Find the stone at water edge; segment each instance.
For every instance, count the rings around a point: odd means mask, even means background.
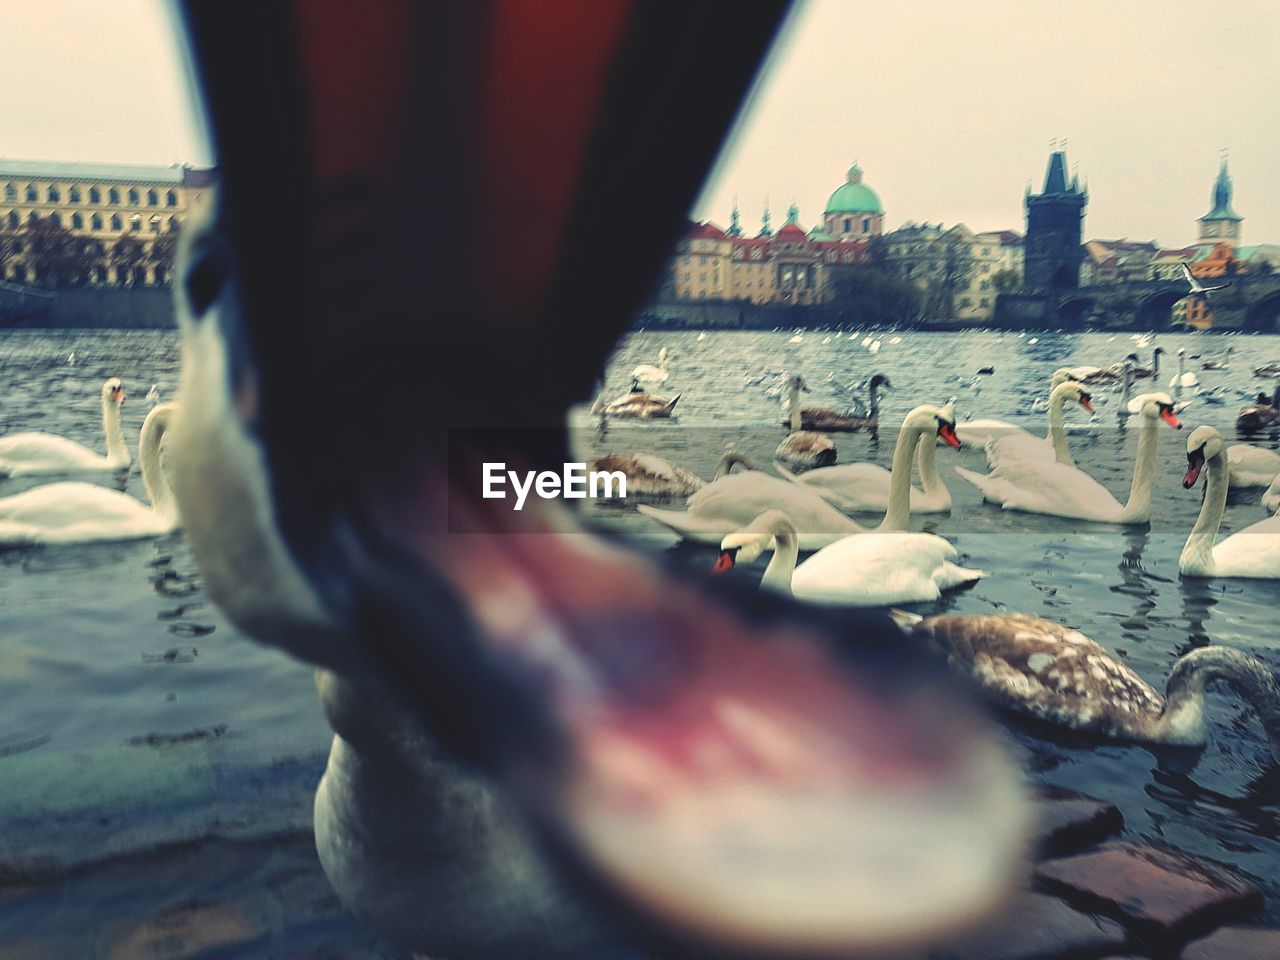
[[[1041,894],[1024,892],[1011,899],[1002,914],[982,926],[981,931],[952,944],[927,950],[928,960],[1054,960],[1098,955],[1106,951],[1123,948],[1127,940],[1127,934],[1121,925],[1109,919],[1092,917],[1075,910],[1059,899]]]
[[[1122,830],[1124,822],[1122,812],[1113,804],[1057,785],[1044,785],[1037,788],[1035,804],[1037,826],[1036,831],[1035,848],[1039,856],[1063,856],[1099,843]]]
[[[1078,908],[1103,913],[1120,921],[1138,938],[1164,947],[1200,935],[1223,923],[1248,917],[1262,908],[1261,891],[1225,867],[1192,858],[1185,854],[1148,845],[1113,843],[1090,852],[1040,863],[1034,872],[1037,887],[1063,897]]]
[[[1206,937],[1189,944],[1182,953],[1181,960],[1275,960],[1280,957],[1280,930],[1242,927],[1225,927]]]

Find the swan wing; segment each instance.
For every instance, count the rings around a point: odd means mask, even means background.
[[[1225,577],[1280,579],[1280,517],[1273,516],[1248,526],[1217,543],[1212,549],[1216,576]]]
[[[1230,486],[1234,488],[1248,487],[1269,486],[1280,473],[1280,454],[1261,447],[1242,443],[1230,445],[1227,450]]]
[[[1026,433],[1020,433],[994,437],[986,443],[985,451],[989,466],[996,470],[1002,464],[1017,460],[1036,459],[1054,460],[1056,453],[1052,444],[1045,439]]]
[[[981,578],[982,572],[958,567],[949,561],[957,555],[954,546],[942,538],[926,533],[894,532],[847,537],[821,550],[795,569],[792,581],[793,595],[805,600],[842,605],[875,606],[936,600],[943,590]]]
[[[991,419],[978,419],[957,424],[955,432],[963,444],[977,446],[981,446],[998,437],[1006,437],[1020,434],[1030,436],[1024,429],[1003,421]]]
[[[109,459],[80,444],[60,436],[45,433],[31,432],[0,438],[0,473],[12,476],[30,476],[54,473],[112,469],[114,465]]]
[[[75,543],[138,538],[163,534],[173,529],[173,524],[148,506],[127,494],[88,483],[65,482],[46,485],[0,500],[0,543]]]
[[[955,473],[982,491],[984,499],[1001,505],[1005,509],[1102,522],[1119,522],[1124,508],[1106,487],[1078,468],[1050,460],[1016,460],[1001,464],[999,469],[985,476],[957,467]]]
[[[814,491],[801,484],[793,483],[755,470],[723,477],[704,487],[686,501],[690,512],[702,517],[723,519],[744,526],[766,510],[777,509],[786,512],[801,534],[833,534],[837,536],[862,532],[862,528],[852,522]]]

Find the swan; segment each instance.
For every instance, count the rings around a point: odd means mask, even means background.
[[[139,451],[143,480],[150,506],[125,493],[82,481],[66,481],[44,485],[0,500],[0,545],[58,544],[137,539],[168,534],[178,527],[177,511],[160,463],[160,444],[174,408],[174,404],[160,404],[149,413],[141,429]]]
[[[122,436],[119,410],[125,399],[125,392],[120,379],[112,377],[103,384],[101,392],[101,406],[107,453],[105,457],[80,444],[59,436],[40,432],[27,432],[0,437],[0,475],[14,477],[84,472],[124,470],[131,465],[131,456]]]
[[[1272,514],[1274,514],[1280,511],[1280,474],[1272,483],[1264,492],[1261,498],[1261,505]]]
[[[626,475],[628,498],[645,497],[656,499],[668,499],[691,496],[707,484],[701,477],[651,453],[632,453],[628,454],[607,454],[593,460],[592,470],[612,472],[621,471]],[[731,473],[734,466],[741,465],[752,471],[756,468],[747,457],[734,451],[728,451],[722,456],[714,476],[714,480]]]
[[[1182,484],[1188,489],[1194,486],[1202,471],[1207,472],[1206,489],[1199,515],[1179,559],[1179,574],[1192,577],[1280,578],[1280,517],[1272,516],[1244,528],[1215,544],[1224,513],[1228,488],[1227,477],[1228,468],[1221,434],[1212,426],[1200,426],[1187,439],[1188,468]]]
[[[792,395],[789,405],[790,434],[779,443],[775,450],[775,459],[791,466],[808,468],[828,466],[835,463],[837,452],[834,442],[823,433],[802,429],[802,413],[798,403],[798,391]],[[809,390],[799,376],[792,379],[798,382],[800,389]]]
[[[868,528],[854,522],[805,485],[754,471],[720,478],[689,498],[686,512],[664,510],[639,504],[636,509],[684,538],[700,543],[719,544],[725,535],[736,531],[770,508],[786,512],[799,531],[800,549],[808,551],[826,546],[845,536],[867,532]],[[954,433],[954,420],[949,408],[921,405],[910,412],[904,420],[894,451],[890,498],[879,531],[904,530],[908,522],[911,473],[916,450],[922,436],[941,437],[957,450],[961,445]]]
[[[1211,358],[1203,360],[1202,365],[1202,369],[1207,370],[1220,370],[1229,369],[1230,365],[1230,361],[1233,353],[1233,346],[1228,346],[1223,355],[1219,358]]]
[[[658,357],[658,365],[646,364],[637,365],[631,373],[633,384],[648,383],[658,384],[666,382],[669,375],[667,364],[668,354],[666,346],[660,349]]]
[[[1109,368],[1101,368],[1096,366],[1084,365],[1068,368],[1060,368],[1053,376],[1073,380],[1088,385],[1096,385],[1117,382],[1122,376],[1121,366],[1117,364]]]
[[[1129,354],[1125,359],[1131,362],[1130,374],[1133,379],[1157,378],[1159,374],[1160,357],[1164,352],[1162,347],[1157,346],[1152,351],[1152,365],[1149,369],[1138,366],[1139,357],[1136,352]]]
[[[1199,378],[1194,372],[1185,370],[1186,349],[1181,347],[1177,349],[1178,371],[1169,381],[1169,387],[1174,390],[1176,396],[1180,396],[1183,388],[1198,386]]]
[[[1021,426],[1002,420],[986,418],[978,418],[957,424],[956,432],[961,442],[968,445],[985,447],[991,440],[1003,437],[1016,436],[1035,441],[1041,440]],[[1063,383],[1075,379],[1068,368],[1059,368],[1050,377],[1050,401],[1047,406],[1052,417],[1052,390]],[[1036,400],[1038,410],[1040,401]]]
[[[1268,487],[1280,474],[1280,453],[1250,444],[1231,444],[1227,449],[1227,455],[1230,487],[1235,488]]]
[[[822,467],[797,476],[781,463],[775,463],[775,468],[787,479],[812,489],[829,502],[845,512],[873,512],[887,510],[892,484],[892,471],[869,461]],[[935,457],[937,444],[936,436],[925,434],[919,439],[916,454],[923,489],[912,486],[910,490],[910,512],[915,513],[944,513],[950,511],[952,502],[950,493],[937,470]]]
[[[1026,614],[948,615],[926,617],[895,610],[892,615],[907,632],[937,646],[953,666],[972,677],[991,699],[1005,707],[1056,725],[1112,739],[1184,746],[1202,746],[1206,742],[1205,689],[1214,680],[1224,680],[1255,709],[1264,726],[1273,757],[1280,763],[1280,687],[1271,669],[1255,657],[1221,646],[1201,647],[1179,658],[1172,667],[1163,697],[1126,665],[1114,658],[1099,643],[1069,627]]]
[[[657,395],[640,392],[631,392],[620,397],[609,403],[604,409],[603,414],[609,417],[632,419],[646,419],[669,418],[681,396],[679,394],[671,398],[665,398]]]
[[[1068,379],[1057,383],[1050,392],[1048,404],[1048,430],[1045,437],[1036,437],[1024,431],[992,436],[986,443],[985,452],[989,466],[994,469],[1002,464],[1016,460],[1033,459],[1051,460],[1070,466],[1075,464],[1067,443],[1067,435],[1064,419],[1064,408],[1067,403],[1077,404],[1093,415],[1092,394],[1081,382]]]
[[[793,375],[787,383],[786,404],[788,415],[783,425],[789,425],[794,421],[795,413],[799,411],[802,430],[829,432],[855,432],[865,428],[874,435],[878,427],[879,413],[879,391],[881,387],[892,390],[892,384],[884,374],[876,374],[868,381],[868,407],[866,416],[842,413],[831,408],[799,408],[799,395],[801,391],[810,392],[802,376]]]
[[[1273,397],[1268,398],[1265,393],[1259,393],[1254,403],[1239,410],[1236,422],[1236,431],[1247,436],[1265,429],[1276,427],[1280,422],[1280,386],[1276,387]]]
[[[1149,522],[1157,442],[1157,417],[1177,429],[1182,428],[1173,411],[1173,400],[1165,393],[1150,393],[1137,396],[1131,405],[1139,411],[1140,431],[1129,498],[1123,505],[1103,486],[1079,468],[1046,460],[1017,460],[1005,462],[985,476],[957,467],[956,474],[977,487],[988,501],[999,503],[1007,510],[1016,510],[1097,522],[1129,524]]]
[[[835,605],[864,607],[938,600],[942,591],[973,583],[985,576],[982,571],[964,568],[951,562],[958,552],[946,539],[928,533],[888,532],[845,537],[821,549],[797,567],[798,548],[796,527],[783,510],[768,510],[757,517],[745,528],[722,538],[715,572],[725,572],[737,562],[751,563],[768,549],[774,553],[761,581],[763,587],[793,594],[797,599]]]
[[[1280,376],[1280,361],[1271,361],[1254,369],[1254,375],[1257,377],[1271,377]]]

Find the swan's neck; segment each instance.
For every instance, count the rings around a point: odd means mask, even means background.
[[[740,465],[749,470],[755,469],[753,464],[746,458],[740,454],[734,451],[729,451],[724,454],[719,463],[713,479],[719,479],[724,476],[731,474],[734,466]]]
[[[1139,435],[1129,496],[1122,513],[1122,522],[1139,522],[1149,519],[1155,471],[1159,428],[1157,419],[1143,415],[1140,419]]]
[[[1181,352],[1178,356],[1178,369],[1175,381],[1174,391],[1175,397],[1181,397],[1183,386],[1182,379],[1184,374],[1185,364],[1185,357]]]
[[[792,432],[799,432],[802,428],[802,420],[799,396],[799,386],[794,384],[789,388],[788,401],[788,407],[790,428]]]
[[[1229,648],[1210,646],[1195,650],[1175,662],[1166,689],[1166,704],[1157,725],[1156,737],[1167,742],[1195,745],[1205,741],[1205,687],[1213,680],[1223,680],[1255,710],[1267,734],[1273,755],[1280,758],[1280,684],[1267,666],[1251,656]]]
[[[936,465],[937,438],[926,432],[921,434],[917,443],[917,465],[923,490],[926,494],[935,495],[946,494],[949,498],[949,491],[939,474]]]
[[[1213,554],[1213,549],[1225,511],[1228,489],[1228,464],[1225,456],[1220,454],[1211,458],[1205,466],[1207,473],[1205,496],[1195,524],[1187,540],[1179,560],[1179,572],[1193,576],[1212,576],[1216,569]]]
[[[908,427],[904,424],[899,433],[892,463],[890,482],[890,495],[885,516],[878,529],[888,531],[907,529],[910,511],[911,477],[916,447],[922,436],[929,432],[924,428],[917,426]]]
[[[1127,359],[1124,363],[1122,375],[1122,395],[1119,416],[1122,422],[1125,416],[1125,407],[1131,399],[1132,379],[1133,379],[1132,366]]]
[[[761,580],[761,586],[781,592],[790,594],[792,589],[792,579],[798,558],[798,536],[794,525],[781,519],[771,527],[775,543],[772,557]]]
[[[879,407],[879,401],[878,397],[879,389],[879,384],[873,381],[869,387],[868,408],[870,418],[874,419],[878,419]]]
[[[102,402],[102,418],[106,442],[107,458],[114,466],[121,468],[131,465],[131,455],[124,441],[122,433],[120,408],[119,404],[112,401],[109,395],[104,395]]]
[[[1160,359],[1161,353],[1153,351],[1153,368],[1152,366],[1153,379],[1158,376],[1159,372]]]
[[[143,425],[139,443],[139,455],[143,482],[150,504],[155,512],[176,523],[177,519],[177,508],[172,491],[163,470],[160,452],[161,441],[168,426],[171,410],[165,405],[156,408],[149,414]]]
[[[1063,464],[1074,465],[1074,461],[1068,448],[1064,418],[1065,393],[1058,393],[1055,389],[1050,398],[1048,413],[1048,433],[1047,438],[1054,448],[1056,461]]]

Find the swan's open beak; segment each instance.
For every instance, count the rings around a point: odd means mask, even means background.
[[[943,422],[939,425],[937,433],[947,444],[957,450],[962,448],[961,442],[955,432],[955,428],[953,424]]]
[[[713,567],[713,573],[719,574],[728,572],[734,568],[736,551],[731,549],[725,549],[720,551],[719,555]]]
[[[1181,429],[1182,425],[1174,413],[1171,407],[1163,406],[1160,409],[1160,415],[1165,422],[1175,429]]]
[[[1079,401],[1080,405],[1090,413],[1094,413],[1095,411],[1091,401],[1091,396],[1087,395],[1082,395]]]
[[[1183,484],[1184,488],[1189,489],[1195,485],[1201,472],[1205,462],[1203,447],[1193,451],[1189,451],[1187,455],[1188,467],[1183,480]]]

